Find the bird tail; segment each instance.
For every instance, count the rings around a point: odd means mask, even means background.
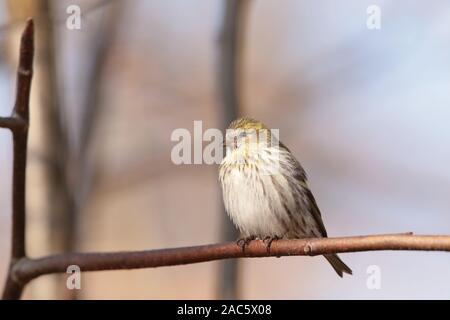
[[[336,255],[338,254],[326,254],[328,255],[324,255],[324,256],[331,265],[336,272],[340,277],[343,277],[343,273],[352,274],[352,270]]]

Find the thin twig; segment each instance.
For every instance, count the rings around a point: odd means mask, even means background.
[[[28,137],[29,115],[29,103],[32,77],[33,73],[34,41],[34,26],[33,21],[29,18],[21,39],[19,63],[17,74],[16,100],[12,115],[8,118],[2,118],[2,122],[12,131],[14,148],[13,173],[12,226],[12,244],[10,268],[3,296],[10,298],[19,298],[23,287],[16,282],[11,272],[15,263],[26,255],[25,246],[25,232],[26,210],[25,204],[26,192],[25,184],[26,180],[27,147]]]
[[[23,120],[17,117],[0,117],[0,128],[5,128],[10,130],[13,131],[19,130],[25,126],[26,124]]]
[[[224,259],[250,257],[313,256],[335,253],[342,253],[366,251],[397,250],[442,251],[450,251],[450,236],[413,235],[408,233],[394,235],[390,234],[334,238],[318,238],[291,240],[280,240],[273,242],[269,252],[263,241],[259,240],[252,241],[245,249],[245,253],[235,242],[219,244],[167,249],[130,252],[94,253],[73,253],[63,254],[36,259],[24,258],[17,263],[12,271],[14,278],[23,285],[36,278],[46,274],[66,272],[68,266],[77,265],[83,272],[94,271],[117,270],[151,268],[190,264]]]
[[[16,101],[13,113],[11,117],[15,119],[21,128],[13,131],[14,147],[13,189],[13,235],[12,254],[13,258],[20,258],[25,256],[25,218],[26,214],[25,205],[25,188],[28,132],[29,116],[29,105],[33,68],[34,46],[34,26],[33,21],[29,18],[21,39],[19,64],[17,74]]]

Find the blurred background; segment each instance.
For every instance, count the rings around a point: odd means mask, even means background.
[[[0,0],[0,116],[8,116],[13,106],[19,37],[28,16],[36,18],[37,46],[32,98],[27,190],[28,229],[27,252],[34,257],[58,252],[134,250],[208,244],[237,238],[223,210],[215,165],[174,165],[169,157],[175,143],[170,140],[173,129],[186,128],[193,133],[193,120],[203,120],[203,128],[224,128],[229,120],[239,115],[251,116],[280,131],[280,137],[304,165],[330,236],[344,236],[412,231],[421,234],[450,234],[450,6],[447,0],[406,2],[351,0],[340,1],[324,0],[245,1],[227,0],[84,0]],[[66,275],[41,277],[26,287],[25,299],[198,299],[223,298],[270,299],[337,299],[450,298],[450,255],[443,253],[415,252],[369,252],[340,255],[355,274],[340,280],[323,258],[294,257],[251,259],[142,270],[83,273],[81,291],[67,291],[65,284]],[[4,281],[8,264],[10,243],[12,145],[10,132],[0,130],[0,286]],[[75,4],[81,8],[81,30],[71,30],[66,27],[67,7]],[[381,28],[373,31],[367,27],[367,8],[374,3],[381,9]],[[375,290],[367,288],[369,265],[380,266],[382,288]]]

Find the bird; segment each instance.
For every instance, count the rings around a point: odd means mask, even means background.
[[[219,179],[222,191],[225,209],[228,215],[241,234],[238,244],[245,250],[245,246],[255,239],[262,239],[269,250],[273,241],[281,239],[326,238],[327,234],[318,205],[308,185],[307,175],[299,162],[291,152],[264,123],[250,118],[240,118],[231,122],[225,134],[224,145],[227,151],[219,166]],[[352,270],[335,254],[324,254],[326,259],[341,278],[346,273],[352,275]]]

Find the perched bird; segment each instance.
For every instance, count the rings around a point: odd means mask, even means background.
[[[280,239],[292,239],[316,237],[327,237],[327,233],[317,204],[308,186],[305,171],[287,147],[282,144],[263,123],[249,118],[243,118],[232,121],[227,130],[224,142],[226,149],[226,155],[221,162],[219,170],[219,178],[223,193],[223,198],[226,210],[235,225],[241,233],[242,238],[238,241],[244,250],[246,245],[253,239],[258,238],[264,240],[269,250],[273,240]],[[345,273],[352,274],[351,269],[335,254],[326,254],[325,257],[340,277]]]

